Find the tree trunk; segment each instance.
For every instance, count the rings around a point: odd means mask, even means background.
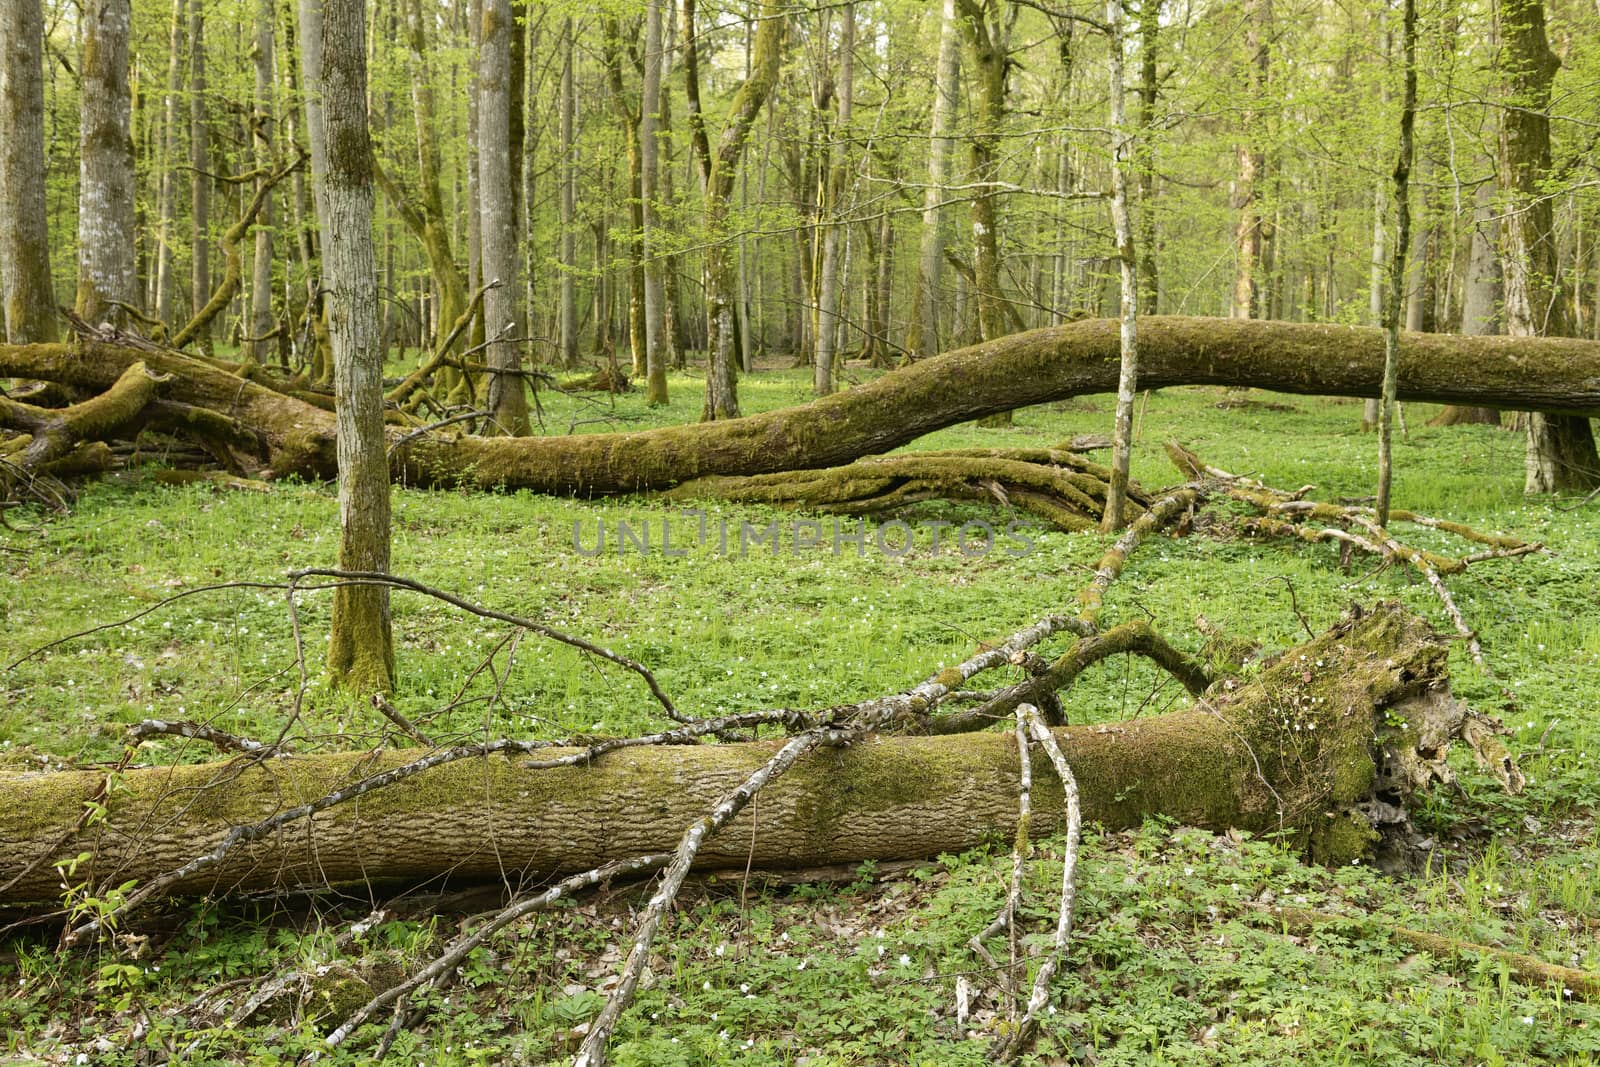
[[[1385,199],[1383,187],[1380,183],[1375,188],[1373,199],[1373,236],[1369,266],[1369,317],[1371,325],[1381,327],[1384,322],[1386,268]],[[1380,398],[1372,397],[1364,401],[1360,432],[1375,432],[1378,427],[1380,411]]]
[[[659,256],[661,241],[658,231],[659,115],[662,93],[663,39],[661,0],[647,0],[643,74],[640,107],[642,229],[642,252],[645,264],[644,321],[647,388],[647,403],[652,406],[668,404],[662,274],[663,266]]]
[[[848,175],[848,131],[853,105],[855,10],[853,3],[846,2],[841,11],[840,44],[840,73],[836,91],[837,117],[831,132],[830,165],[824,178],[819,214],[822,228],[815,326],[816,349],[813,364],[813,395],[823,396],[833,392],[835,351],[840,334],[840,241],[846,225],[842,220],[845,188]]]
[[[1134,139],[1126,127],[1124,71],[1124,18],[1121,0],[1108,0],[1106,13],[1109,41],[1112,215],[1119,265],[1120,290],[1119,373],[1114,421],[1112,466],[1101,530],[1112,533],[1124,526],[1130,471],[1133,409],[1139,374],[1137,328],[1139,295],[1136,251],[1134,247],[1129,206],[1129,173]]]
[[[1142,140],[1137,176],[1140,229],[1138,248],[1139,315],[1158,314],[1159,284],[1156,261],[1157,232],[1155,183],[1156,169],[1153,140],[1156,123],[1156,104],[1159,91],[1158,54],[1160,35],[1160,0],[1145,0],[1140,12],[1141,72],[1139,92],[1140,105],[1138,125]]]
[[[1470,336],[1487,336],[1500,334],[1501,275],[1497,251],[1499,225],[1493,201],[1494,189],[1486,183],[1477,187],[1463,295],[1461,333]],[[1487,407],[1472,407],[1449,405],[1427,423],[1431,426],[1474,424],[1500,425],[1499,410]]]
[[[1006,113],[1010,30],[1016,11],[1004,0],[959,0],[971,69],[971,73],[980,97],[969,144],[972,179],[979,187],[970,203],[974,254],[974,284],[981,340],[994,340],[1009,331],[1000,279],[999,224],[998,198],[991,185],[1000,177],[998,151]]]
[[[1503,188],[1511,202],[1502,229],[1506,328],[1511,336],[1564,335],[1569,327],[1559,279],[1552,205],[1546,186],[1551,170],[1550,119],[1551,88],[1559,63],[1548,44],[1542,0],[1507,0],[1500,8],[1503,71],[1508,83],[1509,106],[1501,112],[1500,171]],[[1528,420],[1525,491],[1532,493],[1585,490],[1600,484],[1600,462],[1589,420],[1534,412]]]
[[[382,409],[383,354],[378,347],[378,302],[372,229],[373,165],[367,120],[365,0],[323,0],[321,93],[329,152],[322,216],[335,381],[340,524],[339,567],[350,570],[387,572],[390,552],[389,482]],[[334,592],[328,665],[334,683],[363,695],[393,688],[394,660],[387,588],[344,584]]]
[[[1231,317],[1247,319],[1261,316],[1264,262],[1271,226],[1263,206],[1267,164],[1261,125],[1265,104],[1263,100],[1270,69],[1271,0],[1246,0],[1244,41],[1247,54],[1245,84],[1248,95],[1241,118],[1242,134],[1237,150],[1237,171],[1233,199],[1238,215],[1235,234],[1236,262],[1231,304]]]
[[[1379,604],[1281,657],[1255,680],[1213,695],[1207,708],[1115,723],[1057,729],[1081,792],[1084,819],[1118,831],[1155,816],[1214,831],[1284,832],[1323,863],[1346,864],[1368,853],[1378,833],[1367,812],[1383,810],[1377,796],[1402,807],[1429,782],[1415,748],[1417,736],[1448,741],[1466,730],[1466,707],[1450,698],[1444,643],[1421,620],[1394,604]],[[642,853],[670,851],[684,830],[770,757],[781,742],[632,747],[575,767],[529,768],[527,755],[462,758],[435,766],[232,850],[221,862],[170,888],[182,895],[278,890],[389,878],[551,876]],[[819,749],[761,792],[758,828],[748,812],[704,844],[698,867],[801,867],[929,857],[1015,834],[1019,768],[1014,737],[1003,731],[948,736],[880,737],[847,747]],[[423,757],[422,751],[380,751],[121,771],[104,817],[73,833],[85,804],[98,804],[106,781],[101,770],[0,775],[0,842],[13,860],[34,866],[0,896],[7,903],[54,900],[61,891],[55,864],[87,851],[74,876],[97,888],[151,879],[214,847],[230,831]],[[1054,833],[1065,812],[1059,782],[1043,755],[1034,757],[1032,834]],[[1283,717],[1282,693],[1297,693],[1295,730]],[[572,750],[548,749],[540,758],[559,758]],[[343,0],[327,0],[330,23]]]
[[[706,279],[708,364],[702,421],[737,419],[740,415],[737,394],[735,319],[737,292],[734,247],[726,232],[735,178],[751,126],[777,80],[783,54],[787,18],[778,0],[761,0],[751,76],[743,81],[730,104],[729,114],[710,159],[706,182],[704,217],[708,246],[706,252]]]
[[[622,124],[626,154],[628,194],[625,199],[629,221],[627,246],[628,252],[628,280],[627,331],[632,364],[631,376],[639,379],[648,375],[647,354],[643,237],[642,148],[641,112],[635,112],[623,78],[624,32],[619,18],[608,17],[603,20],[605,41],[602,54],[613,105]]]
[[[1006,338],[917,362],[850,390],[800,406],[715,425],[676,426],[647,432],[502,439],[432,433],[396,447],[395,474],[412,484],[469,485],[584,495],[659,489],[703,475],[763,473],[834,466],[899,447],[932,431],[1001,411],[1116,390],[1120,347],[1117,320],[1086,320]],[[1157,316],[1139,322],[1140,382],[1150,389],[1189,384],[1256,387],[1312,395],[1374,396],[1384,363],[1382,330],[1334,325]],[[88,343],[79,350],[60,345],[0,346],[0,376],[59,381],[82,389],[107,390],[134,361],[176,378],[164,387],[166,400],[225,416],[215,428],[252,462],[269,464],[273,475],[331,476],[335,468],[333,415],[318,407],[192,358]],[[1406,334],[1401,337],[1399,399],[1435,403],[1464,403],[1589,416],[1600,412],[1600,381],[1592,371],[1600,357],[1600,343],[1567,339]]]
[[[374,172],[388,199],[406,227],[423,246],[439,304],[433,310],[433,347],[440,347],[469,302],[462,273],[455,259],[451,239],[452,218],[446,211],[441,182],[442,166],[438,142],[439,133],[433,84],[432,51],[428,34],[430,13],[424,11],[417,0],[408,0],[405,12],[415,130],[417,141],[417,200],[414,205],[381,168]],[[468,402],[464,382],[453,373],[446,373],[443,384],[455,401]],[[506,142],[502,140],[499,151],[506,152]],[[458,339],[456,349],[464,347]]]
[[[155,318],[170,327],[174,322],[174,257],[173,250],[178,176],[179,116],[184,50],[184,32],[186,20],[186,0],[173,0],[170,26],[167,80],[162,109],[162,130],[161,168],[158,180],[156,245]]]
[[[44,26],[40,0],[12,0],[0,7],[0,289],[3,293],[5,334],[10,343],[54,342],[58,337],[51,277],[44,151],[42,48]]]
[[[204,35],[204,4],[196,0],[189,9],[189,43],[191,60],[190,83],[191,253],[191,313],[196,313],[209,302],[212,292],[210,269],[210,197],[211,193],[209,131],[206,101],[207,80]],[[209,323],[199,332],[198,341],[202,351],[210,352],[212,334]],[[320,0],[302,0],[302,18],[308,7],[314,7],[320,24]],[[315,127],[312,131],[313,167],[316,163],[317,139]],[[311,46],[307,43],[308,81]],[[313,93],[308,95],[308,113],[312,107]],[[304,21],[308,34],[313,23]],[[315,47],[320,55],[320,35]],[[319,191],[322,183],[319,179],[314,184]]]
[[[274,161],[272,144],[274,73],[274,0],[258,0],[253,53],[255,80],[255,112],[251,122],[257,169],[271,171]],[[274,241],[275,197],[269,196],[262,207],[255,233],[255,246],[251,288],[250,341],[246,349],[249,358],[265,364],[272,350],[271,342],[264,339],[274,327],[272,272]]]
[[[140,302],[135,264],[134,175],[129,68],[130,0],[97,0],[82,7],[82,84],[78,235],[78,275],[75,312],[93,325],[106,321],[121,326],[128,318],[118,303],[137,308]]]
[[[299,0],[301,63],[303,78],[307,90],[304,96],[305,119],[312,177],[311,194],[315,219],[319,221],[329,217],[325,197],[328,168],[328,149],[323,105],[320,91],[323,75],[322,40],[322,0]],[[312,381],[321,385],[332,380],[332,358],[324,324],[324,284],[325,264],[319,260],[315,265],[315,272],[308,282],[310,302],[307,312],[313,334],[313,348],[310,371]],[[322,247],[326,248],[326,235],[322,234]]]
[[[486,405],[497,433],[524,437],[529,431],[528,410],[520,356],[524,332],[520,319],[519,255],[516,246],[516,213],[513,192],[515,181],[510,154],[510,39],[515,29],[509,0],[483,0],[478,81],[479,119],[478,169],[483,267],[485,280],[499,283],[484,295],[484,315],[490,373]]]
[[[576,170],[574,128],[576,110],[574,72],[575,54],[573,24],[570,17],[563,20],[562,39],[562,66],[559,108],[560,142],[560,186],[558,228],[558,349],[561,366],[569,368],[576,366],[578,347],[575,279],[576,261],[575,209],[576,189]]]
[[[1378,481],[1375,509],[1377,525],[1387,527],[1389,520],[1393,469],[1392,448],[1392,424],[1396,402],[1401,314],[1404,301],[1408,242],[1411,230],[1410,177],[1414,153],[1414,131],[1417,102],[1416,47],[1417,35],[1416,0],[1404,0],[1402,39],[1403,88],[1398,157],[1393,173],[1393,191],[1396,214],[1396,235],[1389,276],[1389,295],[1384,323],[1385,355],[1381,389],[1378,431]]]
[[[872,311],[869,317],[868,357],[873,368],[887,368],[893,365],[891,316],[894,268],[894,233],[892,215],[884,210],[875,223],[869,222],[869,228],[876,226],[877,236],[872,248],[871,262],[875,264],[876,278],[869,281],[874,298],[871,302]]]

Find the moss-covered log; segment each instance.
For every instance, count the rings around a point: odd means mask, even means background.
[[[1097,528],[1111,472],[1067,448],[1047,449],[976,449],[907,453],[865,459],[839,467],[742,477],[710,476],[683,482],[666,494],[675,499],[716,499],[773,504],[843,515],[878,514],[926,500],[971,499],[1012,506],[1068,532]],[[1129,518],[1142,514],[1150,502],[1149,494],[1135,484],[1128,499]]]
[[[1379,605],[1285,655],[1255,680],[1212,695],[1199,708],[1145,720],[1063,729],[1057,735],[1078,779],[1086,818],[1110,828],[1131,826],[1156,813],[1200,827],[1292,832],[1323,859],[1346,860],[1366,849],[1375,836],[1367,810],[1389,810],[1443,758],[1439,746],[1462,731],[1465,709],[1448,698],[1444,646],[1423,621],[1394,605]],[[685,828],[773,754],[777,740],[751,743],[626,749],[574,768],[530,769],[521,756],[466,759],[440,766],[274,831],[177,887],[179,892],[210,893],[445,873],[497,877],[514,869],[545,874],[587,869],[609,859],[671,849]],[[421,752],[382,751],[131,770],[120,774],[102,820],[75,834],[84,806],[101,795],[106,775],[96,772],[8,774],[0,778],[0,899],[14,903],[58,897],[62,881],[53,864],[90,852],[71,880],[103,887],[150,879],[215,846],[235,826],[253,823],[419,757]],[[952,737],[873,737],[847,748],[818,750],[760,794],[758,822],[744,816],[704,847],[702,866],[790,867],[931,856],[1014,831],[1018,769],[1015,741],[1007,732]],[[1047,762],[1034,769],[1034,829],[1047,833],[1061,816],[1061,794]],[[1389,804],[1369,803],[1380,788]]]
[[[532,438],[483,438],[440,432],[410,440],[394,456],[396,475],[414,483],[501,486],[570,495],[601,494],[666,488],[699,476],[759,474],[836,466],[893,449],[934,430],[1002,411],[1115,389],[1118,370],[1117,322],[1086,320],[1011,336],[924,360],[860,386],[801,406],[727,421],[634,433]],[[1382,368],[1382,335],[1377,329],[1211,318],[1151,317],[1141,320],[1141,385],[1153,388],[1186,384],[1239,385],[1299,393],[1364,397],[1376,395]],[[1468,337],[1415,333],[1402,338],[1399,396],[1405,400],[1482,405],[1584,416],[1600,415],[1600,343],[1554,338]],[[136,359],[182,379],[166,391],[170,399],[212,408],[259,432],[269,454],[262,461],[274,471],[327,477],[333,473],[332,414],[180,355],[165,356],[90,344],[80,351],[62,346],[0,346],[0,375],[52,381],[103,391]]]

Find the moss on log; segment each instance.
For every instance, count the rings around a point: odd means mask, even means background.
[[[1380,776],[1380,768],[1400,763],[1384,750],[1460,733],[1462,708],[1448,699],[1444,645],[1423,621],[1396,605],[1379,605],[1283,656],[1254,681],[1211,696],[1191,710],[1143,720],[1063,729],[1057,735],[1078,779],[1087,820],[1117,829],[1159,813],[1194,826],[1288,832],[1325,860],[1341,862],[1364,852],[1376,835],[1365,808],[1380,785],[1389,799],[1421,784],[1416,774]],[[180,893],[212,893],[451,874],[497,878],[509,870],[545,874],[587,869],[611,859],[671,848],[686,827],[772,755],[776,741],[626,749],[582,767],[531,770],[522,757],[468,759],[440,766],[278,830],[175,888]],[[105,819],[75,834],[73,828],[106,779],[97,771],[0,775],[0,886],[0,902],[40,901],[60,895],[61,879],[53,864],[90,851],[74,879],[103,887],[150,879],[217,845],[230,830],[420,757],[421,750],[317,755],[125,771],[111,792]],[[702,852],[702,866],[792,867],[933,856],[1014,832],[1018,770],[1015,741],[1007,732],[947,737],[873,737],[846,748],[819,750],[761,794],[758,824],[744,815]],[[1063,815],[1061,793],[1046,759],[1033,768],[1034,832],[1048,833]]]
[[[731,420],[633,433],[533,438],[486,438],[437,432],[408,442],[395,455],[396,475],[414,483],[520,488],[565,495],[594,495],[666,488],[699,476],[759,474],[836,466],[894,449],[932,431],[1002,411],[1115,389],[1118,370],[1117,322],[1085,320],[1002,338],[912,364],[861,386],[793,408]],[[1373,328],[1153,315],[1141,320],[1141,385],[1151,388],[1189,384],[1238,385],[1317,395],[1376,396],[1382,368],[1382,333]],[[1592,416],[1600,413],[1600,343],[1558,338],[1469,337],[1415,333],[1402,337],[1400,399]],[[221,411],[262,434],[272,471],[326,477],[333,475],[332,414],[192,359],[86,344],[80,349],[57,345],[0,346],[0,375],[54,381],[94,390],[105,389],[136,359],[181,378],[166,391],[168,398]]]

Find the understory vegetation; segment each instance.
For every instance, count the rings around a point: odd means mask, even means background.
[[[1450,663],[1455,694],[1504,722],[1529,784],[1510,797],[1461,755],[1462,793],[1439,792],[1417,819],[1436,847],[1423,870],[1399,874],[1308,866],[1281,843],[1154,823],[1127,834],[1086,834],[1074,934],[1031,1063],[1592,1063],[1600,1061],[1600,1009],[1567,990],[1522,984],[1494,957],[1431,958],[1384,934],[1386,923],[1600,971],[1600,609],[1600,502],[1523,496],[1523,437],[1488,426],[1426,427],[1431,408],[1410,405],[1396,448],[1395,506],[1543,542],[1550,553],[1485,563],[1446,579],[1465,617],[1480,632],[1491,674],[1454,643]],[[863,521],[712,502],[699,510],[636,498],[587,500],[397,488],[394,493],[393,572],[582,636],[647,665],[681,709],[693,715],[768,707],[825,707],[898,690],[1062,604],[1085,582],[1107,539],[1033,527],[1008,540],[1003,508],[930,502],[898,516],[914,535],[907,552],[880,550],[881,518]],[[288,724],[299,680],[284,574],[335,562],[338,505],[329,484],[165,485],[150,462],[86,487],[68,516],[11,513],[1,536],[0,765],[9,770],[100,766],[123,756],[125,727],[147,718],[198,720],[268,742]],[[611,1050],[617,1064],[978,1064],[1004,1019],[999,987],[967,945],[1005,899],[1008,841],[916,865],[870,865],[799,885],[729,872],[690,883]],[[500,889],[440,883],[257,900],[205,901],[144,913],[97,949],[57,955],[53,930],[13,929],[0,946],[0,1053],[80,1063],[278,1063],[305,1052],[385,979],[407,973],[501,899]],[[630,735],[661,727],[660,708],[635,676],[570,649],[399,591],[393,601],[398,683],[391,705],[432,740]],[[1398,599],[1449,630],[1427,585],[1358,557],[1343,571],[1333,547],[1250,540],[1220,519],[1143,545],[1106,599],[1106,621],[1151,617],[1184,652],[1224,658],[1247,642],[1270,654],[1329,626],[1349,604]],[[643,885],[618,885],[508,928],[417,1004],[427,1017],[400,1032],[389,1054],[397,1064],[542,1063],[568,1055],[609,990]],[[1214,465],[1328,501],[1369,496],[1375,480],[1359,402],[1185,388],[1141,398],[1132,475],[1150,489],[1179,481],[1160,446],[1177,439]],[[1142,660],[1124,656],[1091,669],[1064,701],[1072,723],[1155,715],[1188,701],[1180,686]],[[957,427],[918,440],[915,449],[1042,446],[1106,427],[1112,400],[1101,397],[1018,411],[1012,428]],[[641,392],[598,401],[541,394],[548,433],[692,422],[700,410],[698,382],[672,381],[673,405],[649,409]],[[386,719],[313,680],[291,735],[296,747],[365,747],[394,734]],[[1048,944],[1061,849],[1047,840],[1032,860],[1020,955]],[[763,372],[740,383],[747,413],[804,401],[812,382],[805,370]],[[314,677],[328,629],[328,593],[301,592],[296,603]],[[139,763],[214,759],[208,745],[165,736],[144,742]],[[222,1024],[273,973],[302,976],[237,1028]],[[1266,910],[1276,904],[1362,918],[1289,931]],[[961,522],[988,523],[1001,533],[992,545],[956,541]],[[778,552],[738,537],[779,521]],[[793,521],[819,522],[818,546],[796,546]],[[370,1040],[340,1047],[327,1062],[362,1062]],[[650,552],[616,538],[619,524],[650,533]],[[935,553],[930,522],[950,522]],[[65,890],[69,906],[106,907]]]

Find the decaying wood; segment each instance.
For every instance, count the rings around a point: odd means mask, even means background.
[[[1501,963],[1514,978],[1529,984],[1556,987],[1563,999],[1575,998],[1600,1002],[1600,975],[1549,963],[1523,953],[1403,926],[1378,916],[1336,914],[1301,908],[1273,907],[1261,913],[1284,931],[1304,936],[1315,934],[1318,929],[1333,926],[1355,927],[1365,936],[1384,935],[1445,962],[1468,957],[1480,957]]]
[[[1287,654],[1250,683],[1211,696],[1192,710],[1131,722],[1069,728],[1055,732],[1080,781],[1084,819],[1126,828],[1157,812],[1200,827],[1294,831],[1322,856],[1358,854],[1372,842],[1372,823],[1359,809],[1374,785],[1381,745],[1394,743],[1386,723],[1438,705],[1445,689],[1445,647],[1424,622],[1395,605],[1381,605]],[[281,826],[168,887],[175,893],[212,893],[451,873],[499,878],[506,869],[560,874],[672,848],[684,830],[764,765],[783,742],[631,748],[582,765],[529,770],[516,752],[448,762],[408,778],[406,788],[372,789],[358,799]],[[957,737],[867,737],[853,746],[812,751],[762,793],[759,833],[742,817],[703,844],[696,861],[702,867],[815,865],[955,852],[1014,826],[1017,777],[1014,740],[1008,735],[984,733]],[[386,752],[312,755],[126,771],[106,816],[60,850],[58,858],[94,853],[75,877],[98,886],[150,881],[220,843],[232,830],[414,761],[419,752]],[[26,865],[54,846],[104,781],[102,773],[70,772],[0,776],[0,853]],[[1063,814],[1060,785],[1043,766],[1035,769],[1035,833],[1050,833]],[[5,892],[7,902],[47,900],[60,893],[60,876],[48,864]]]
[[[697,477],[750,475],[836,466],[891,450],[934,430],[1004,411],[1114,389],[1117,371],[1117,323],[1086,320],[1011,336],[918,362],[866,384],[803,406],[716,423],[630,433],[511,439],[435,433],[409,442],[392,457],[396,476],[412,483],[516,487],[558,494],[601,494],[667,488]],[[1141,323],[1141,383],[1149,388],[1186,384],[1244,385],[1296,393],[1375,396],[1382,366],[1382,338],[1378,330],[1330,325],[1152,316]],[[191,357],[86,345],[0,346],[0,376],[52,381],[91,391],[108,389],[132,363],[143,358],[153,372],[175,376],[160,395],[168,400],[206,409],[258,438],[254,464],[278,474],[331,477],[334,463],[332,414],[313,404]],[[1476,404],[1576,415],[1600,415],[1600,343],[1556,338],[1464,337],[1417,333],[1402,338],[1399,395],[1404,400]]]

